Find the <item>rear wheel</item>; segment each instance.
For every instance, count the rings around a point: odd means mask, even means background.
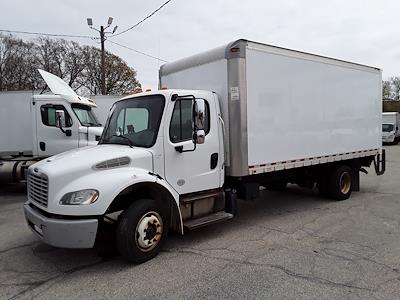
[[[352,168],[346,165],[341,165],[334,168],[331,173],[329,177],[329,195],[332,199],[339,200],[344,200],[349,198],[352,192],[353,186],[353,172]]]
[[[168,221],[167,214],[162,211],[157,205],[156,201],[149,199],[143,199],[135,202],[124,212],[118,225],[116,238],[117,248],[121,256],[131,262],[139,264],[151,259],[155,257],[160,252],[162,245],[166,239],[168,228]]]

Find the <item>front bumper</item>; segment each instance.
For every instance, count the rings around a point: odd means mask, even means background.
[[[395,137],[394,136],[390,137],[383,137],[382,135],[382,142],[385,143],[393,143],[395,141]]]
[[[37,236],[45,243],[55,247],[66,248],[92,248],[95,242],[98,226],[98,219],[64,219],[47,217],[41,213],[41,211],[32,207],[27,202],[24,207],[25,218],[29,227],[33,232]]]

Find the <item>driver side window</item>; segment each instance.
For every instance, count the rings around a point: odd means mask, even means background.
[[[170,125],[170,129],[169,132],[170,136],[170,140],[175,143],[192,139],[193,130],[192,129],[193,124],[192,117],[193,116],[192,109],[192,100],[177,100],[175,104]]]
[[[72,120],[69,114],[63,105],[59,105],[45,104],[47,105],[43,105],[40,107],[41,113],[42,123],[47,126],[54,127],[56,126],[55,114],[56,110],[63,110],[65,113],[66,122],[66,126],[64,127],[68,128],[72,126]]]
[[[183,99],[184,100],[178,100],[176,101],[172,115],[169,132],[171,142],[176,143],[184,141],[192,140],[193,136],[193,112],[192,101]],[[204,118],[204,129],[207,136],[210,130],[210,121],[209,114],[210,110],[209,105],[207,101],[205,101],[206,107]]]

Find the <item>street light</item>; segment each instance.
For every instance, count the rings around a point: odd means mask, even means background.
[[[99,32],[100,36],[101,46],[101,92],[103,95],[106,94],[105,83],[105,55],[104,42],[106,39],[106,34],[114,34],[119,26],[115,26],[112,32],[108,32],[104,30],[110,27],[113,21],[113,17],[109,17],[107,22],[107,26],[106,27],[102,26],[100,26],[100,30],[97,29],[93,27],[93,22],[92,18],[87,18],[87,23],[89,27],[90,28],[98,32]]]

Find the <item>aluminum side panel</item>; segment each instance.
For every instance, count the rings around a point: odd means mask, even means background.
[[[293,160],[370,149],[381,149],[381,71],[369,68],[355,67],[349,64],[334,64],[319,60],[311,60],[300,57],[289,56],[284,53],[271,53],[254,48],[248,47],[246,54],[247,92],[247,106],[248,148],[249,166],[281,161]]]
[[[229,112],[229,122],[230,126],[229,139],[230,143],[229,154],[230,163],[227,169],[227,176],[244,176],[248,175],[248,147],[247,114],[247,97],[246,74],[246,62],[245,58],[234,58],[228,60],[228,82],[229,96],[228,100]]]

